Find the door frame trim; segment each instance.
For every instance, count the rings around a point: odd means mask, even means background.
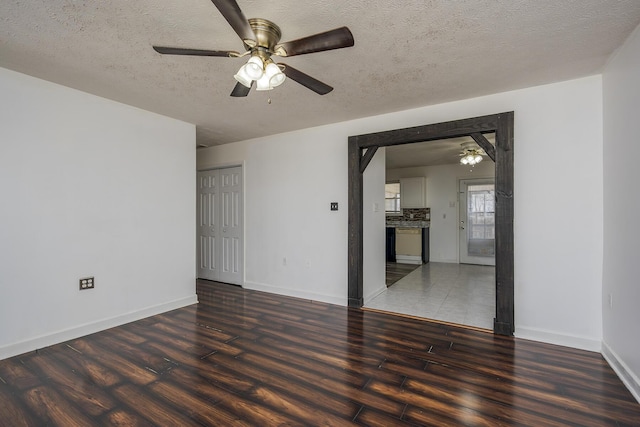
[[[364,259],[363,236],[363,174],[378,147],[382,147],[468,136],[491,133],[495,133],[496,235],[496,316],[494,320],[494,334],[512,335],[515,329],[514,320],[514,271],[513,238],[513,169],[514,111],[496,114],[361,135],[349,136],[348,143],[348,307],[363,307],[363,265]]]

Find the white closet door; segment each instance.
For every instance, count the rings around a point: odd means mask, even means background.
[[[198,172],[198,277],[205,279],[235,284],[242,284],[243,257],[243,237],[242,172],[241,167],[211,170]]]

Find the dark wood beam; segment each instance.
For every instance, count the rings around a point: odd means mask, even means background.
[[[495,121],[495,115],[464,119],[441,123],[394,130],[361,135],[356,136],[359,147],[364,149],[374,146],[389,146],[465,136],[475,133],[486,133],[495,131],[497,124]]]
[[[475,133],[470,135],[474,140],[485,152],[489,156],[491,160],[495,162],[495,149],[493,145],[485,138],[483,134]]]
[[[373,146],[366,149],[366,151],[362,157],[360,162],[360,166],[359,167],[360,173],[364,173],[368,165],[374,156],[376,152],[378,147],[377,146]]]

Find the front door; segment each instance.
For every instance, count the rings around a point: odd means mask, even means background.
[[[198,261],[197,272],[199,278],[235,284],[242,284],[242,259],[243,255],[242,242],[242,169],[238,167],[203,171],[197,173],[198,187]]]
[[[467,180],[461,180],[459,189],[460,201],[459,253],[460,263],[487,265],[495,265],[495,187],[493,179],[471,179]]]

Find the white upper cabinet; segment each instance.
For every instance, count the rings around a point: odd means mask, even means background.
[[[400,191],[401,195],[400,200],[401,208],[426,208],[426,186],[424,177],[413,177],[411,178],[404,178],[400,179]]]

